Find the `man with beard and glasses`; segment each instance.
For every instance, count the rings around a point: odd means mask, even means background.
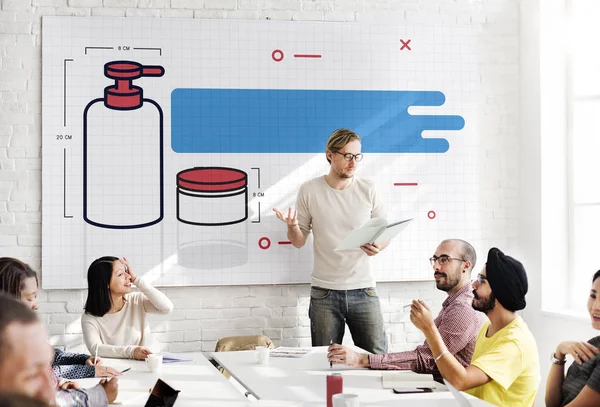
[[[437,289],[447,293],[447,297],[443,303],[441,310],[434,322],[448,349],[463,366],[468,366],[471,361],[477,335],[485,317],[482,313],[475,311],[472,306],[473,296],[471,288],[471,272],[476,262],[476,253],[473,247],[468,242],[458,239],[448,239],[441,242],[437,248],[434,255],[429,259],[433,269]],[[354,367],[367,367],[373,369],[400,370],[411,370],[417,373],[433,374],[434,378],[441,382],[442,377],[436,365],[433,354],[426,340],[422,345],[410,351],[380,355],[370,355],[357,353],[342,345],[330,345],[328,352],[328,358],[331,363],[348,365]]]
[[[516,312],[525,308],[526,304],[525,298],[528,288],[526,271],[520,262],[495,247],[488,251],[487,263],[473,284],[473,308],[484,312],[490,320],[484,323],[478,335],[471,365],[465,368],[449,351],[434,324],[428,307],[422,301],[413,301],[411,309],[411,320],[424,334],[435,357],[436,363],[443,377],[453,386],[497,406],[526,407],[533,406],[540,378],[540,371],[537,347],[533,336],[524,321]]]
[[[0,393],[15,393],[34,398],[57,407],[79,407],[106,406],[117,398],[118,390],[117,378],[109,381],[102,380],[99,385],[86,389],[79,389],[71,383],[63,390],[57,391],[57,380],[51,368],[54,352],[48,342],[47,332],[35,314],[24,302],[4,293],[0,292]]]
[[[343,238],[370,218],[387,216],[385,207],[373,182],[355,176],[355,172],[363,157],[361,150],[361,139],[354,131],[339,128],[329,138],[326,145],[326,158],[330,165],[329,173],[306,182],[301,186],[297,197],[296,210],[281,211],[274,207],[277,218],[287,224],[287,236],[294,247],[301,248],[313,232],[314,266],[312,276],[309,316],[311,323],[312,346],[322,346],[342,342],[346,323],[356,345],[373,353],[386,353],[387,341],[379,298],[377,294],[374,270],[370,257],[378,254],[390,242],[366,244],[360,250],[334,251]]]

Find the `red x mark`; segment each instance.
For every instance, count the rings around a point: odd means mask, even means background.
[[[405,49],[406,47],[409,50],[411,50],[411,47],[409,45],[411,41],[411,39],[409,39],[406,41],[400,39],[400,41],[402,45],[400,49],[401,51]]]

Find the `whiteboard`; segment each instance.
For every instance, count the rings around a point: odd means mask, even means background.
[[[161,286],[280,284],[309,282],[313,264],[311,239],[300,251],[288,243],[285,225],[273,216],[272,208],[293,207],[300,183],[329,172],[324,150],[327,138],[336,128],[347,127],[361,135],[364,158],[356,174],[374,181],[386,200],[390,219],[416,218],[374,261],[378,281],[431,280],[428,259],[441,239],[461,237],[477,245],[482,222],[493,214],[480,211],[472,192],[477,190],[483,148],[477,134],[480,92],[475,37],[468,26],[403,25],[390,26],[349,23],[65,17],[43,17],[42,49],[43,65],[42,100],[43,139],[42,260],[44,289],[86,287],[87,266],[96,258],[104,255],[125,256],[139,273]]]

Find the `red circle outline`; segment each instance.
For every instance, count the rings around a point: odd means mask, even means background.
[[[427,213],[427,217],[430,219],[434,219],[436,216],[436,215],[435,211],[431,210]]]
[[[263,237],[259,239],[258,244],[261,249],[266,250],[271,246],[271,242],[269,238],[265,237]],[[263,248],[262,242],[266,242],[266,246],[264,247]]]
[[[272,59],[276,62],[280,62],[283,60],[284,56],[284,52],[278,49],[275,49],[272,53]],[[276,54],[278,54],[281,56],[277,57],[276,58]]]

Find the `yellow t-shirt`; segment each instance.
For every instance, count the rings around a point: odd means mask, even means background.
[[[492,380],[486,384],[466,391],[470,394],[494,405],[504,407],[529,407],[533,406],[540,379],[540,368],[537,347],[534,337],[521,317],[517,317],[516,319],[503,328],[490,338],[486,337],[490,322],[486,321],[479,332],[476,343],[471,365],[477,367],[487,374]]]

